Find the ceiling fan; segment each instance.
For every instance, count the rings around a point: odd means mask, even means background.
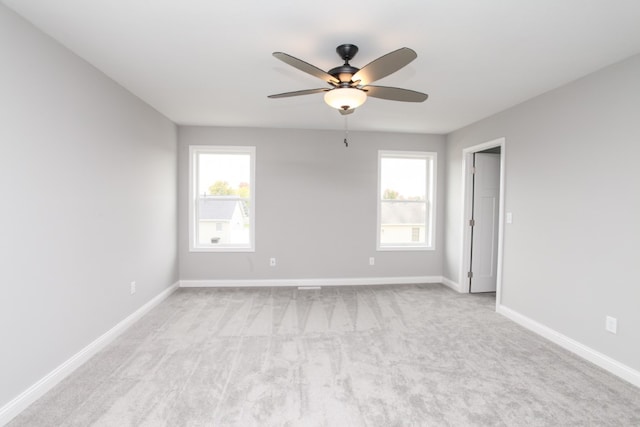
[[[323,80],[332,87],[326,88],[309,89],[272,95],[268,98],[281,98],[312,94],[324,92],[325,102],[332,107],[337,109],[344,115],[353,113],[356,108],[364,103],[368,96],[382,99],[407,102],[422,102],[429,98],[427,94],[411,90],[393,87],[377,86],[369,84],[399,70],[418,57],[416,52],[411,49],[404,47],[389,53],[371,62],[360,69],[349,64],[349,61],[358,53],[358,46],[351,44],[342,44],[335,49],[338,55],[345,61],[343,65],[333,68],[326,72],[304,61],[282,52],[274,52],[273,56],[293,67]]]

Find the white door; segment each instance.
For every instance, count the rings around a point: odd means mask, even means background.
[[[497,281],[498,231],[499,221],[500,167],[500,154],[480,153],[474,153],[473,206],[471,248],[470,292],[495,292]]]

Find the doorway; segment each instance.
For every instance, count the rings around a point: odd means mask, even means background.
[[[463,150],[463,188],[464,199],[463,248],[460,276],[462,292],[477,293],[496,293],[496,304],[499,304],[501,283],[504,191],[504,175],[505,139],[501,138],[481,144]]]

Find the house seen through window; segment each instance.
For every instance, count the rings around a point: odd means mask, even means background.
[[[191,146],[190,152],[191,190],[192,198],[190,220],[190,249],[198,251],[252,251],[254,246],[254,179],[255,147]]]
[[[426,152],[392,151],[379,151],[378,180],[378,250],[429,249],[434,249],[435,176],[436,160],[436,153]]]

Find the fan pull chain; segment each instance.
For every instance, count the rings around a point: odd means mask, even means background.
[[[344,141],[345,147],[348,147],[348,116],[345,115],[344,117],[345,119],[345,136]]]

